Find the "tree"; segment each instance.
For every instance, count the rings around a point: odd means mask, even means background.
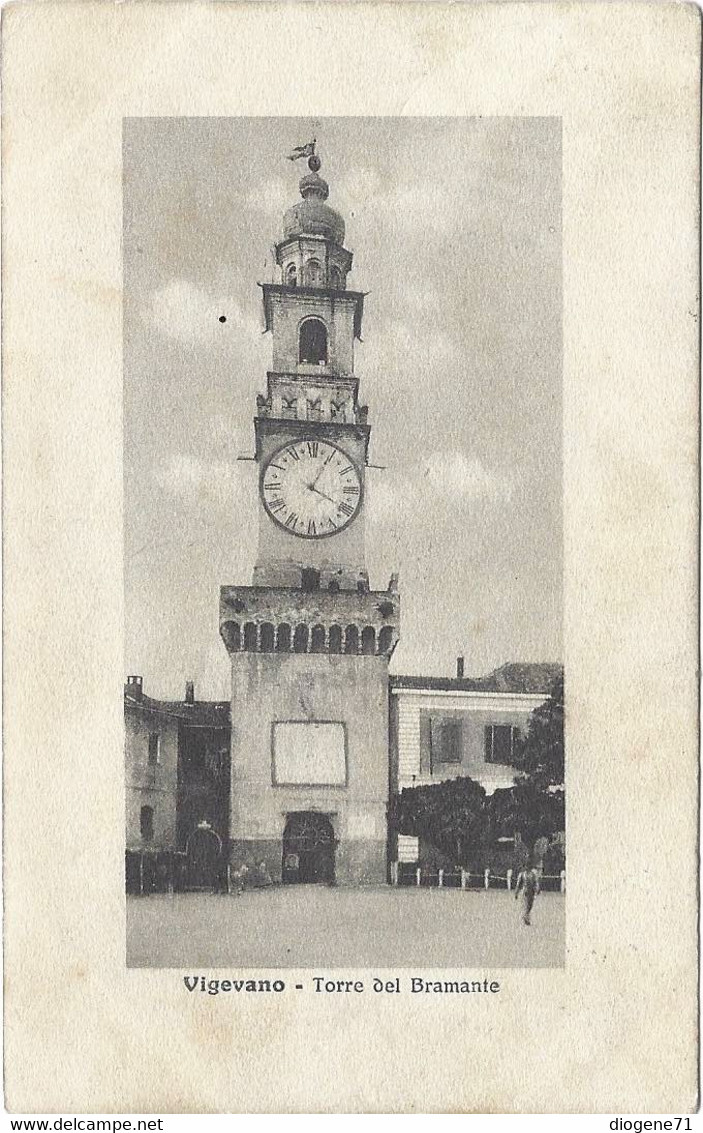
[[[391,799],[389,806],[389,821],[396,833],[419,837],[438,849],[455,863],[467,867],[481,861],[485,854],[489,823],[485,789],[469,777],[465,777],[426,786],[405,789]]]
[[[521,746],[520,755],[523,774],[532,784],[544,790],[549,787],[563,787],[565,774],[564,745],[564,679],[562,673],[555,681],[546,701],[531,713],[527,734]]]

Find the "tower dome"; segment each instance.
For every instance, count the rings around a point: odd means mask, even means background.
[[[344,244],[345,226],[343,218],[325,202],[329,194],[329,185],[316,171],[312,171],[301,178],[299,185],[302,201],[292,207],[285,213],[283,223],[284,235],[286,239],[303,235],[312,235],[321,236],[340,246]]]

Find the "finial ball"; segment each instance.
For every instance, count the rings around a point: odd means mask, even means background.
[[[316,155],[314,154],[309,157],[308,162],[308,167],[312,172],[317,173],[321,167],[321,159]]]

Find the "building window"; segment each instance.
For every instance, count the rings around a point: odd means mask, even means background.
[[[160,742],[159,733],[153,732],[149,734],[148,745],[148,764],[152,766],[159,764]]]
[[[339,270],[336,266],[331,268],[330,279],[332,288],[339,290],[341,289],[341,275]]]
[[[512,765],[515,761],[517,740],[519,733],[519,729],[510,725],[488,725],[485,729],[485,761],[489,763]]]
[[[142,806],[140,813],[140,832],[141,836],[144,841],[152,841],[154,834],[154,809],[150,806]]]
[[[458,718],[430,718],[431,765],[433,770],[437,764],[461,764],[463,752],[462,737],[462,721]]]
[[[302,568],[301,575],[301,587],[304,593],[312,593],[320,589],[320,571],[311,567]]]
[[[299,350],[299,362],[307,364],[319,365],[327,362],[327,331],[324,323],[317,319],[311,318],[304,321],[300,327]]]
[[[297,269],[295,264],[289,264],[286,273],[286,284],[290,287],[297,287]]]

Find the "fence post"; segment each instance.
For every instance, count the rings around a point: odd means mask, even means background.
[[[565,870],[561,870],[560,875],[560,892],[563,893],[565,892],[566,884],[566,874]]]
[[[443,869],[439,869],[438,874],[438,887],[443,887],[444,870]]]
[[[512,875],[513,871],[509,868],[507,871],[507,878],[506,876],[507,884],[507,888],[510,892],[512,885]]]
[[[396,860],[391,863],[391,881],[392,885],[397,886],[398,884],[399,868],[399,864]]]
[[[484,889],[488,890],[489,886],[489,870],[487,867],[484,871]]]
[[[467,872],[463,867],[461,870],[461,889],[466,891],[467,885]]]
[[[416,886],[420,888],[421,882],[421,867],[418,867],[416,871]]]
[[[143,896],[143,854],[144,853],[140,852],[139,857],[139,894]]]

